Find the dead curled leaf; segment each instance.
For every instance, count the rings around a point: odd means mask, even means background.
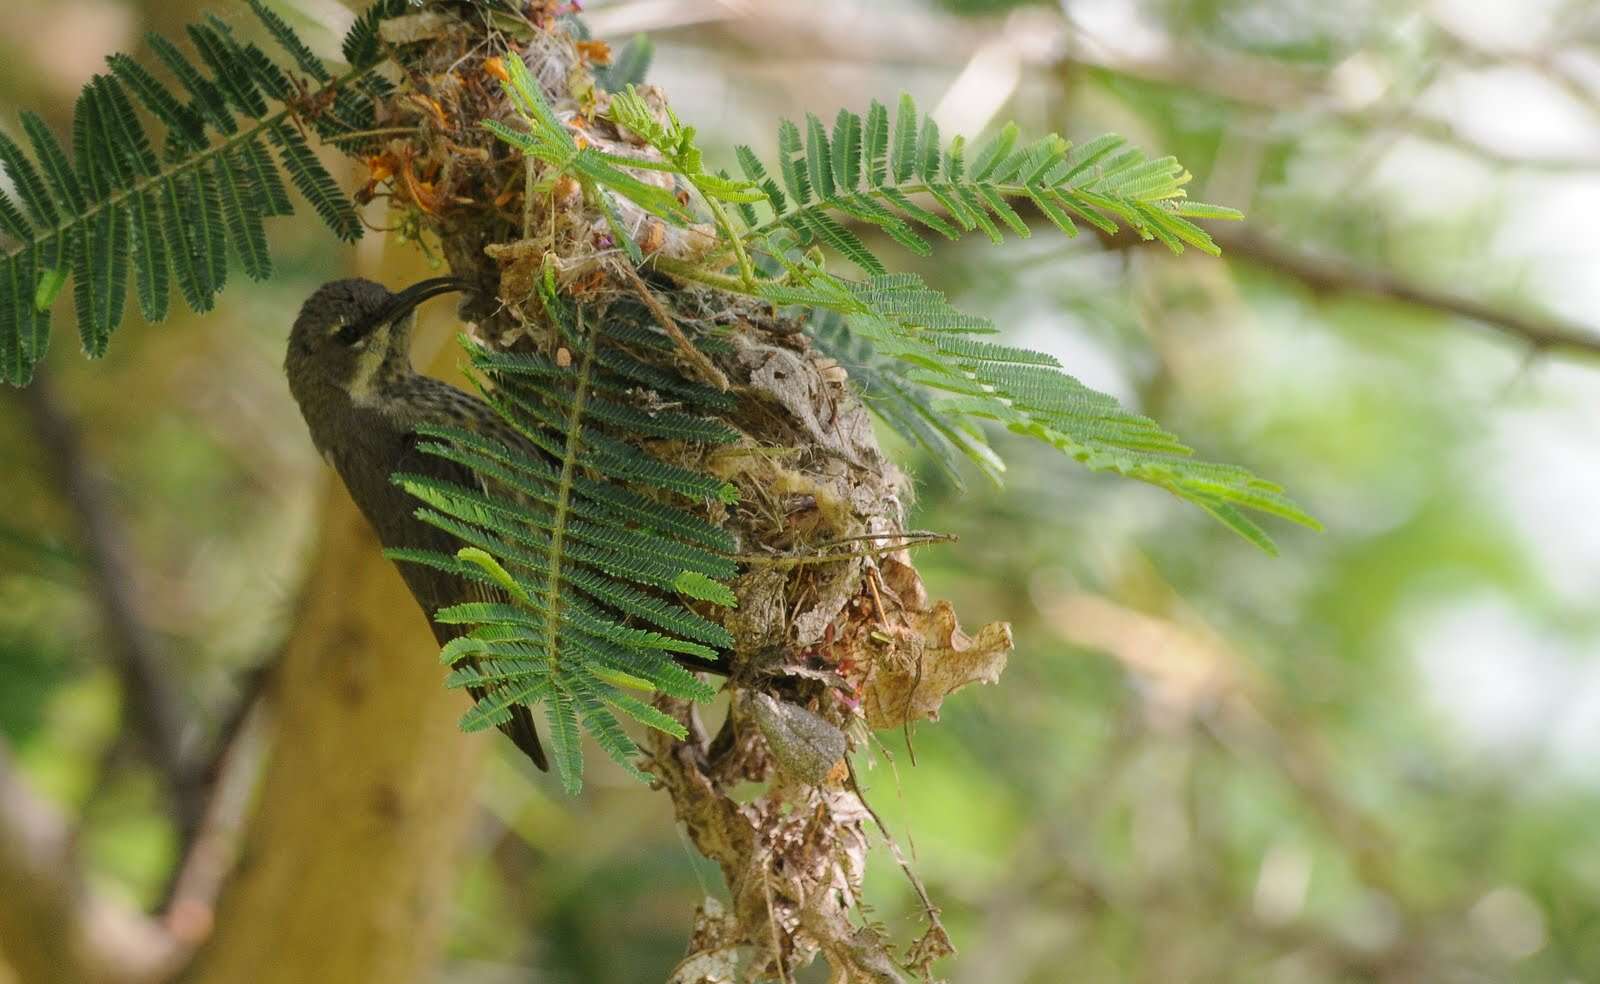
[[[895,728],[919,719],[936,720],[944,698],[971,683],[997,683],[1014,645],[1009,623],[997,622],[983,626],[974,637],[962,630],[951,604],[941,600],[927,608],[926,591],[904,552],[884,559],[884,589],[897,604],[888,605],[880,631],[888,640],[887,644],[869,635],[859,639],[856,646],[868,650],[852,659],[867,668],[861,687],[862,708],[869,726],[876,730]]]
[[[983,627],[974,638],[961,630],[949,602],[938,601],[931,610],[904,612],[902,625],[891,628],[892,646],[872,660],[863,688],[863,709],[869,726],[875,729],[895,728],[913,720],[936,719],[945,696],[971,683],[997,683],[1013,644],[1009,623],[992,623]]]
[[[676,966],[667,984],[735,984],[739,975],[742,956],[738,922],[718,898],[708,896],[697,910],[687,956]]]

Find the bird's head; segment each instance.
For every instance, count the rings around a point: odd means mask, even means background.
[[[470,282],[453,276],[424,280],[396,293],[370,280],[356,278],[335,280],[317,289],[303,305],[291,331],[285,368],[297,396],[328,387],[340,389],[356,403],[372,397],[384,380],[410,371],[410,332],[417,306],[427,299],[447,292],[471,290]]]

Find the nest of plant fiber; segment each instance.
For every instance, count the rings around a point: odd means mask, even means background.
[[[496,350],[540,351],[562,366],[561,341],[543,314],[536,287],[552,270],[563,294],[599,324],[626,311],[673,342],[652,350],[661,367],[725,390],[737,400],[723,419],[743,436],[732,446],[639,440],[651,454],[721,476],[739,489],[737,505],[703,504],[708,516],[738,537],[742,565],[725,623],[735,639],[729,713],[713,735],[693,705],[657,699],[689,729],[687,741],[652,732],[645,767],[670,795],[695,847],[722,867],[732,903],[705,900],[686,955],[670,979],[677,984],[789,979],[792,970],[823,954],[838,981],[892,981],[910,972],[926,976],[934,959],[952,951],[933,904],[917,885],[928,919],[919,937],[899,949],[863,915],[859,900],[871,827],[882,829],[862,796],[849,755],[878,730],[936,717],[943,697],[967,682],[997,680],[1012,642],[1005,624],[965,634],[947,603],[930,603],[905,547],[908,481],[880,450],[867,412],[840,366],[812,349],[802,321],[765,303],[665,276],[653,260],[707,261],[717,242],[712,226],[669,226],[619,198],[624,228],[647,259],[636,269],[603,215],[570,179],[552,175],[482,128],[484,119],[520,126],[502,87],[505,58],[522,57],[558,116],[579,141],[622,155],[644,157],[654,152],[605,118],[609,95],[595,83],[592,67],[608,57],[604,45],[571,37],[553,10],[534,3],[511,25],[470,4],[436,4],[384,24],[385,40],[407,46],[403,72],[380,125],[414,131],[371,148],[369,196],[388,195],[401,228],[437,241],[448,266],[483,289],[464,311],[480,343]],[[671,174],[639,169],[634,176],[672,188]],[[642,387],[632,396],[646,411],[664,398]],[[666,108],[666,95],[647,85],[640,92],[653,107]],[[761,783],[759,796],[731,793]]]

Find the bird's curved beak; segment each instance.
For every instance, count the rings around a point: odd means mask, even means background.
[[[461,291],[471,291],[475,289],[471,281],[458,277],[447,276],[428,279],[414,284],[395,294],[373,326],[392,323],[403,318],[428,299],[446,293]]]

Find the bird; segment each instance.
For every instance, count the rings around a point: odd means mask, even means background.
[[[524,443],[485,402],[449,384],[415,371],[409,353],[417,307],[434,296],[475,289],[469,280],[447,276],[423,280],[397,292],[368,279],[337,279],[316,289],[304,303],[291,329],[284,366],[289,386],[316,448],[330,463],[384,547],[424,549],[453,554],[460,545],[449,534],[415,518],[416,500],[390,480],[396,471],[449,480],[472,489],[480,483],[464,466],[421,452],[415,428],[424,424],[451,425],[489,434],[517,445]],[[431,617],[438,609],[466,601],[508,601],[489,586],[417,564],[396,564],[441,646],[465,631],[465,627],[441,624]],[[541,771],[549,768],[529,707],[513,705],[510,718],[499,727]],[[477,688],[468,688],[475,700],[483,695]]]

